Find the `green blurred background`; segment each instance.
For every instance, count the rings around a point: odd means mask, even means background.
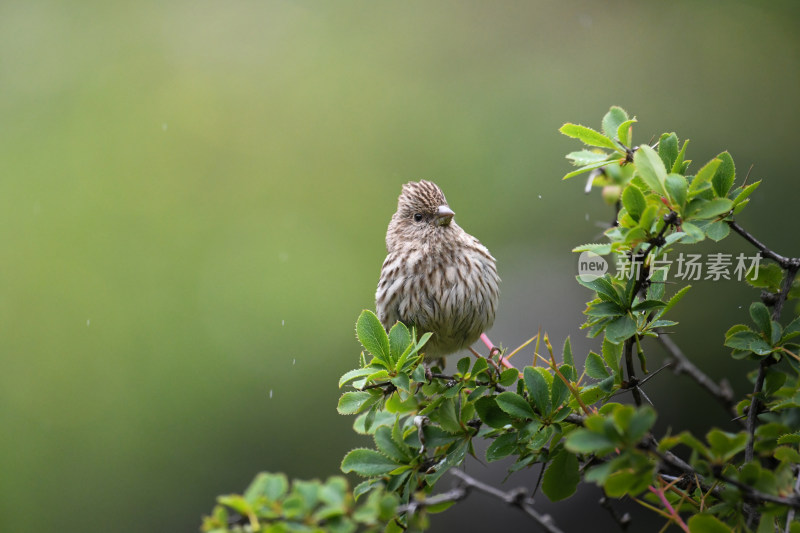
[[[194,531],[218,494],[242,490],[258,470],[286,471],[292,478],[335,475],[344,452],[366,441],[350,432],[351,419],[336,415],[337,378],[358,363],[353,325],[360,309],[371,308],[389,219],[402,183],[424,177],[440,183],[461,225],[481,239],[498,258],[503,294],[492,340],[514,347],[544,327],[559,346],[570,333],[583,354],[592,345],[577,328],[587,294],[576,284],[573,246],[596,240],[612,213],[597,196],[582,194],[583,180],[560,181],[569,168],[563,155],[579,146],[556,131],[566,121],[596,126],[610,105],[619,104],[641,119],[634,134],[640,143],[666,130],[691,139],[690,156],[698,165],[727,148],[741,172],[766,181],[739,220],[776,250],[798,256],[796,144],[800,87],[799,10],[795,2],[311,2],[49,2],[5,0],[0,12],[0,531]],[[734,282],[700,283],[676,311],[684,325],[677,337],[691,357],[716,378],[729,373],[737,393],[747,391],[747,362],[732,363],[721,343],[724,330],[745,315],[756,293]],[[693,416],[726,425],[725,413],[688,382],[664,373],[649,390],[666,428],[703,428]],[[437,517],[433,531],[466,531],[513,524],[516,512],[476,496],[473,505]],[[592,514],[575,512],[575,502],[551,506],[539,499],[567,531]],[[737,236],[703,249],[733,253],[751,251]],[[471,463],[470,473],[499,483],[504,471]],[[585,507],[593,509],[598,493],[584,489]],[[504,486],[527,483],[524,473]]]

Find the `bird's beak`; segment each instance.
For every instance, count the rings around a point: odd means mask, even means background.
[[[438,207],[436,221],[439,226],[445,226],[449,225],[451,221],[455,214],[447,205],[442,205]]]

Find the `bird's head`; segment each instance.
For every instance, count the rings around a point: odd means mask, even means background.
[[[455,213],[448,205],[444,194],[437,185],[429,181],[422,180],[418,182],[410,182],[404,185],[398,201],[397,211],[393,216],[387,236],[387,246],[391,249],[396,240],[408,241],[413,240],[421,242],[438,238],[444,238],[448,231],[458,227],[453,220]]]

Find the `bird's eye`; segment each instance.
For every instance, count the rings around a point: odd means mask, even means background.
[[[422,221],[423,217],[424,216],[420,213],[416,213],[413,215],[413,219],[417,222],[418,222]]]

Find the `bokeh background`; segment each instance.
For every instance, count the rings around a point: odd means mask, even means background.
[[[583,178],[561,182],[569,167],[563,155],[579,146],[556,131],[566,121],[596,126],[610,105],[620,105],[639,118],[634,138],[642,143],[667,130],[692,139],[689,153],[698,166],[724,149],[732,151],[740,176],[765,180],[740,222],[781,253],[799,255],[796,146],[800,87],[799,7],[792,1],[558,2],[336,2],[288,1],[60,2],[6,0],[0,3],[0,478],[0,531],[196,531],[218,494],[241,491],[258,471],[271,470],[302,478],[337,475],[340,458],[352,447],[366,444],[335,411],[338,377],[357,363],[359,348],[352,329],[360,309],[372,307],[386,230],[402,183],[426,177],[442,185],[461,225],[481,239],[498,258],[503,294],[492,340],[515,347],[543,327],[558,346],[570,334],[580,355],[593,346],[578,328],[587,293],[576,284],[575,245],[595,241],[613,214],[598,195],[583,195]],[[683,324],[675,338],[712,377],[727,375],[738,393],[746,392],[748,363],[731,361],[721,344],[726,327],[744,319],[756,291],[725,281],[698,283],[675,312]],[[660,429],[702,429],[704,420],[730,428],[723,411],[685,378],[665,372],[650,383],[649,395],[661,412]],[[432,531],[512,530],[531,525],[515,511],[477,494],[470,503],[435,518]],[[583,520],[610,531],[615,524],[595,503],[600,493],[588,486],[575,499],[553,506],[538,498],[566,531],[579,531]],[[538,468],[501,483],[505,466],[469,463],[469,473],[507,488],[535,481]],[[703,251],[751,252],[736,235]],[[636,513],[635,532],[659,527]],[[664,358],[657,346],[650,346],[653,368]]]

